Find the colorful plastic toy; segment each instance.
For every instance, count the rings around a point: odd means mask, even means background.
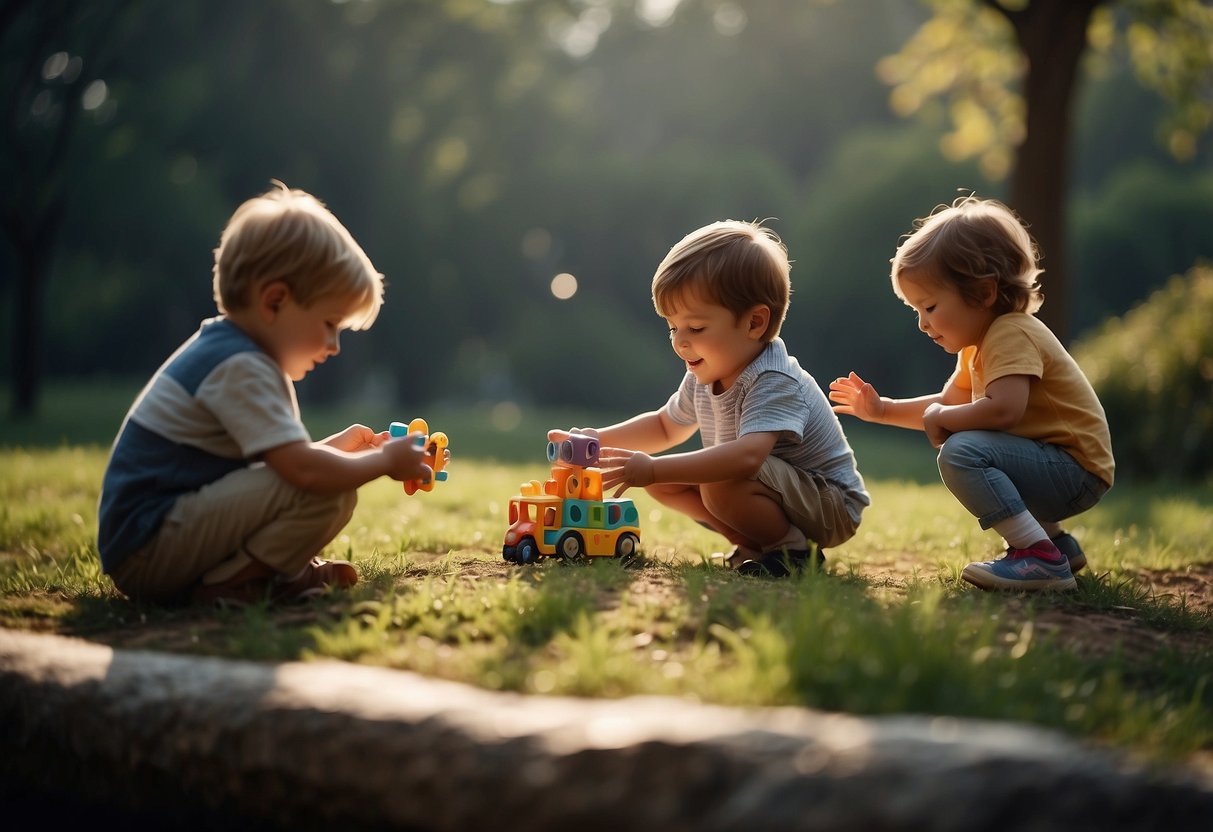
[[[630,558],[638,551],[640,540],[637,510],[633,500],[624,498],[603,498],[602,471],[594,466],[598,462],[599,444],[596,438],[574,435],[560,443],[548,442],[547,459],[552,463],[551,478],[542,483],[537,480],[524,483],[509,504],[509,528],[504,536],[503,557],[506,561],[525,565],[534,563],[546,556],[555,556],[567,561],[579,561],[598,556]]]
[[[426,449],[425,462],[431,470],[431,474],[427,479],[405,481],[403,485],[404,491],[410,496],[418,491],[432,491],[436,482],[447,481],[448,473],[445,469],[447,462],[449,441],[446,433],[438,432],[430,434],[427,422],[421,418],[416,418],[407,424],[400,422],[392,422],[389,427],[389,434],[393,437],[404,437],[414,433],[420,433],[424,435],[417,438],[417,445]]]
[[[559,465],[571,467],[585,467],[596,466],[599,460],[600,445],[596,437],[574,434],[559,443],[549,440],[547,451],[548,460]]]

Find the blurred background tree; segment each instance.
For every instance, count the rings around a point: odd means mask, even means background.
[[[576,406],[621,411],[660,405],[681,376],[648,296],[652,271],[673,242],[704,223],[723,218],[766,220],[791,249],[795,294],[783,337],[821,384],[854,368],[892,396],[939,386],[951,360],[924,340],[888,286],[888,259],[913,220],[965,189],[1009,199],[1001,170],[984,154],[940,153],[940,142],[956,132],[949,109],[925,96],[912,122],[882,59],[911,48],[944,7],[910,0],[810,3],[794,0],[263,0],[6,2],[0,3],[0,84],[9,106],[0,158],[4,173],[1,313],[11,322],[37,318],[46,328],[6,339],[0,359],[13,407],[33,410],[41,378],[141,380],[214,309],[210,286],[211,252],[232,209],[277,179],[317,194],[344,221],[388,278],[387,303],[374,329],[344,339],[342,360],[326,364],[299,386],[304,402],[387,403],[417,414],[432,403]],[[1073,101],[1073,173],[1066,186],[1077,334],[1121,312],[1213,250],[1213,153],[1207,136],[1193,132],[1182,162],[1156,131],[1176,111],[1138,81],[1127,49],[1087,51]],[[54,234],[33,245],[21,229],[41,216]],[[1010,148],[1023,129],[995,122],[990,130]],[[1021,66],[1004,26],[1004,65]],[[33,254],[45,259],[36,279],[23,263]],[[31,287],[46,301],[41,311],[27,299]],[[1107,6],[1119,16],[1133,11],[1126,1]]]
[[[945,98],[951,130],[940,139],[941,151],[950,158],[978,157],[986,174],[997,180],[1009,175],[1008,201],[1029,224],[1044,255],[1046,302],[1039,315],[1063,341],[1068,340],[1071,324],[1072,270],[1065,224],[1065,209],[1070,187],[1072,112],[1080,80],[1080,63],[1088,49],[1103,57],[1123,43],[1138,80],[1170,102],[1171,110],[1158,127],[1174,157],[1188,161],[1196,155],[1199,137],[1213,124],[1213,6],[1201,0],[924,0],[934,13],[898,53],[880,62],[881,76],[894,86],[892,106],[903,114],[915,113],[927,102]]]
[[[1111,429],[1118,477],[1189,479],[1200,480],[1213,470],[1213,331],[1208,324],[1213,318],[1213,268],[1204,264],[1175,277],[1122,317],[1111,318],[1078,345],[1074,354],[1095,387],[1104,406]]]
[[[7,248],[3,265],[5,300],[12,308],[9,340],[12,406],[19,414],[33,411],[41,378],[46,289],[73,183],[78,126],[83,118],[95,118],[105,102],[107,90],[102,75],[120,50],[122,24],[138,14],[137,2],[125,10],[117,3],[88,4],[69,0],[6,0],[0,7],[0,89],[5,90],[5,118],[0,130],[0,180],[5,183],[0,222]]]

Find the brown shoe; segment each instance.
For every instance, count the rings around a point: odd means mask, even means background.
[[[262,602],[267,600],[270,580],[275,574],[273,570],[257,561],[252,561],[233,576],[224,581],[212,584],[206,584],[199,581],[191,590],[191,601],[196,604],[213,605],[226,608],[239,608]]]
[[[212,605],[224,608],[241,608],[267,600],[270,583],[270,579],[265,577],[257,577],[249,579],[230,580],[214,584],[196,584],[191,593],[191,603],[203,605]]]
[[[309,600],[324,594],[328,587],[343,589],[351,587],[357,583],[359,577],[356,568],[348,561],[336,560],[330,561],[317,558],[313,559],[299,574],[290,579],[280,575],[272,581],[271,597],[274,602],[289,602]]]

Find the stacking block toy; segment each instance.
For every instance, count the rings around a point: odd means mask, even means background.
[[[446,469],[449,441],[447,435],[442,432],[429,433],[429,426],[423,418],[416,418],[406,424],[395,420],[389,427],[389,435],[395,438],[405,437],[415,433],[423,434],[416,439],[417,446],[425,448],[425,462],[431,472],[430,476],[424,479],[404,481],[403,487],[406,494],[411,495],[419,491],[431,492],[436,482],[444,482],[449,478]]]

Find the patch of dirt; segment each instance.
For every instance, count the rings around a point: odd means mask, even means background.
[[[1034,619],[1041,636],[1051,635],[1081,655],[1102,656],[1118,651],[1132,662],[1163,650],[1213,654],[1213,633],[1198,624],[1213,617],[1213,565],[1195,564],[1179,570],[1140,570],[1134,575],[1148,605],[1094,608],[1048,597],[1005,594],[1009,621],[1028,604],[1035,605]],[[72,618],[72,602],[57,596],[7,598],[0,606],[0,626],[80,636],[120,647],[202,653],[222,653],[225,641],[241,624],[204,608],[183,608],[148,615],[133,606],[123,615],[82,624]],[[940,576],[939,567],[908,555],[895,555],[876,561],[832,565],[836,573],[852,573],[869,585],[871,593],[891,604],[898,602],[910,585]],[[404,580],[428,577],[456,577],[469,581],[508,579],[522,568],[499,560],[465,556],[414,555],[414,565],[405,573]],[[671,608],[683,599],[683,581],[667,569],[637,569],[627,587],[627,596],[648,606]],[[275,626],[286,630],[348,611],[341,598],[331,601],[275,609],[272,614]],[[1192,629],[1158,626],[1151,621],[1160,605],[1169,606],[1195,623]],[[610,614],[618,603],[617,595],[602,611]]]
[[[1213,657],[1213,634],[1208,625],[1213,613],[1213,565],[1196,564],[1179,570],[1139,570],[1133,578],[1141,603],[1114,607],[1085,605],[1073,598],[1009,593],[1002,595],[1007,626],[1018,627],[1018,619],[1031,616],[1038,638],[1052,638],[1079,655],[1095,658],[1117,653],[1130,663],[1148,663],[1155,654],[1172,651],[1199,657]],[[136,604],[116,611],[112,602],[100,600],[94,604],[106,610],[103,621],[83,614],[75,602],[57,595],[0,599],[0,626],[80,637],[116,647],[209,655],[230,655],[232,644],[249,639],[248,624],[239,612],[216,615],[212,609],[195,607],[141,613]],[[913,584],[953,578],[943,567],[906,555],[895,555],[881,560],[830,564],[829,571],[863,580],[872,596],[890,605],[898,603]],[[454,578],[461,582],[502,581],[517,575],[541,581],[543,572],[472,554],[416,556],[400,581]],[[676,610],[687,601],[685,579],[672,569],[638,567],[625,586],[630,602],[671,613],[655,625],[675,636],[680,626]],[[299,631],[350,612],[349,602],[339,595],[331,599],[272,609],[267,626],[274,632]],[[609,591],[601,600],[600,614],[610,617],[621,614],[621,593]],[[1213,753],[1202,751],[1187,761],[1192,768],[1213,778]],[[638,633],[636,646],[642,646],[654,633]],[[1156,624],[1162,606],[1165,624]],[[1168,605],[1175,616],[1164,616]],[[674,553],[661,552],[659,561]]]
[[[1192,565],[1180,570],[1140,570],[1135,574],[1144,599],[1151,601],[1149,610],[1134,606],[1096,607],[1075,604],[1067,599],[1048,600],[1039,596],[1011,593],[1004,595],[1010,621],[1029,604],[1035,604],[1034,620],[1040,636],[1051,636],[1080,655],[1099,657],[1118,652],[1130,661],[1143,660],[1163,649],[1196,654],[1213,654],[1213,634],[1207,628],[1186,630],[1172,626],[1164,628],[1149,621],[1159,606],[1169,606],[1181,614],[1185,610],[1196,625],[1213,617],[1213,563]],[[854,565],[854,573],[871,586],[871,593],[895,603],[912,583],[933,579],[939,567],[908,554]],[[684,582],[665,570],[638,570],[626,590],[631,599],[664,608],[682,599]],[[508,577],[520,568],[497,561],[463,561],[452,565],[452,571],[472,579]],[[841,573],[850,570],[850,564],[833,567]],[[609,613],[614,605],[609,603],[603,611]]]
[[[1178,604],[1186,605],[1189,609],[1208,615],[1213,615],[1213,564],[1196,564],[1182,570],[1168,571],[1138,570],[1138,576],[1155,596],[1172,598]]]
[[[1213,653],[1213,635],[1206,630],[1175,631],[1174,627],[1165,630],[1151,623],[1142,608],[1127,605],[1099,609],[1063,602],[1056,606],[1040,607],[1041,598],[1009,593],[1004,596],[1011,616],[1030,602],[1038,603],[1034,619],[1042,635],[1052,635],[1067,647],[1082,655],[1104,656],[1118,651],[1132,662],[1162,650]],[[1196,619],[1213,617],[1213,564],[1196,564],[1177,570],[1138,570],[1136,574],[1140,589],[1153,606],[1171,606],[1178,612],[1186,611]],[[860,564],[857,573],[871,583],[874,592],[894,596],[903,595],[908,582],[930,578],[934,568],[910,556]]]

